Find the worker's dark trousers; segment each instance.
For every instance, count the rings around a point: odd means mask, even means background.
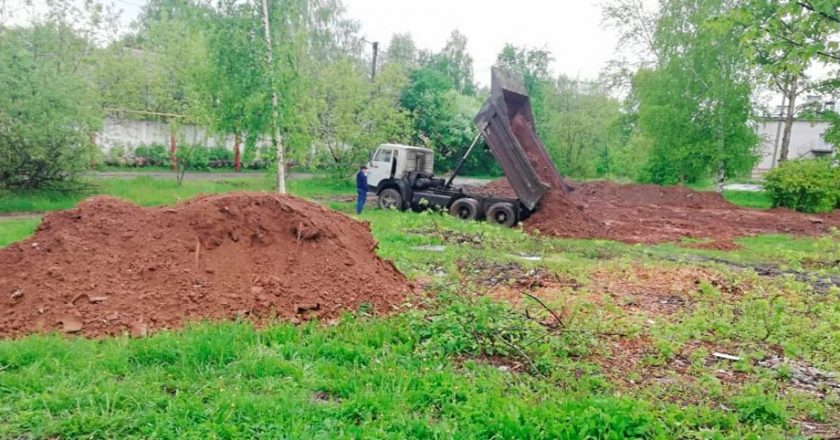
[[[357,191],[357,196],[356,213],[360,215],[362,211],[365,204],[366,200],[367,191]]]

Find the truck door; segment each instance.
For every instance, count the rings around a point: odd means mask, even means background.
[[[373,156],[369,169],[368,182],[369,186],[374,187],[378,186],[381,181],[389,178],[391,174],[393,151],[391,148],[381,147],[376,150]]]

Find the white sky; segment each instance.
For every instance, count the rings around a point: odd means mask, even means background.
[[[359,21],[362,35],[369,41],[379,41],[383,50],[394,33],[410,33],[419,48],[437,51],[441,49],[452,30],[457,29],[468,38],[468,51],[473,56],[475,79],[478,83],[486,85],[490,79],[490,68],[506,42],[520,46],[547,48],[554,56],[553,72],[583,79],[594,79],[605,64],[613,55],[616,38],[614,33],[602,27],[599,2],[588,0],[507,0],[344,0],[348,18]],[[128,26],[137,16],[147,0],[110,0],[121,11],[121,22]],[[16,11],[14,18],[23,19],[28,15],[24,0],[0,0]],[[43,0],[33,0],[36,10],[42,8]]]
[[[615,58],[616,33],[601,24],[601,0],[391,0],[343,0],[348,17],[359,22],[361,34],[369,41],[379,41],[383,50],[394,33],[410,33],[419,49],[438,51],[443,47],[451,31],[457,29],[468,38],[468,50],[474,60],[475,82],[487,86],[490,79],[490,69],[496,57],[506,43],[527,47],[548,49],[554,56],[552,71],[583,79],[595,79],[608,60]],[[44,0],[0,0],[0,11],[13,22],[25,22],[32,12],[44,9]],[[147,0],[109,0],[121,12],[120,21],[126,27],[137,17]],[[823,66],[815,66],[810,71],[814,77],[825,77],[828,72]],[[781,101],[771,93],[764,98],[768,101]],[[646,0],[650,7],[655,7],[656,0]]]
[[[554,71],[576,77],[593,79],[612,56],[616,40],[615,34],[601,27],[601,8],[596,1],[545,0],[345,0],[348,16],[359,21],[365,38],[386,45],[394,33],[410,33],[420,49],[441,50],[452,29],[457,29],[468,38],[468,52],[473,56],[475,79],[481,84],[489,84],[490,68],[506,42],[519,46],[546,47],[555,56]]]

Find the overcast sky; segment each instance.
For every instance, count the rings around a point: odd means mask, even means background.
[[[555,56],[554,71],[581,78],[595,78],[608,59],[612,58],[616,35],[602,27],[599,1],[542,0],[344,0],[348,17],[360,22],[362,34],[370,41],[379,41],[383,49],[394,33],[410,33],[420,49],[441,50],[452,30],[456,29],[468,37],[468,49],[474,60],[475,80],[482,84],[489,84],[491,65],[506,42],[521,46],[547,48]],[[111,0],[116,7],[122,10],[121,21],[126,25],[136,18],[146,0]],[[13,6],[18,0],[7,1],[7,6]],[[44,0],[33,0],[38,7]]]
[[[442,48],[451,31],[457,29],[468,38],[468,49],[474,60],[475,79],[482,84],[489,84],[490,68],[506,42],[519,46],[546,47],[555,56],[554,71],[575,77],[595,78],[608,59],[612,58],[616,35],[602,27],[600,7],[596,1],[547,0],[484,0],[345,0],[348,16],[360,21],[362,33],[370,40],[387,44],[392,34],[409,32],[419,47],[436,51]]]
[[[553,72],[583,79],[595,79],[608,60],[615,58],[616,33],[601,24],[601,0],[506,0],[344,0],[348,18],[359,21],[361,34],[369,41],[379,41],[383,50],[394,33],[410,33],[419,49],[441,50],[452,30],[458,30],[467,37],[469,53],[473,56],[475,80],[480,84],[487,85],[490,79],[490,69],[497,55],[506,43],[527,47],[546,48],[554,55]],[[136,18],[148,0],[106,0],[122,11],[121,22],[126,26]],[[0,4],[14,11],[18,22],[25,21],[26,13],[25,0],[0,0]],[[825,77],[828,69],[815,65],[810,71],[814,77]],[[43,9],[44,0],[31,0],[36,10]],[[645,0],[649,7],[655,7],[657,0]]]

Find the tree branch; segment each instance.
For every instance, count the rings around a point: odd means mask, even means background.
[[[816,54],[836,61],[840,61],[840,54],[836,54],[828,52],[822,51],[817,51]],[[780,37],[781,38],[788,43],[797,47],[807,47],[804,43],[797,42],[782,34]]]
[[[817,11],[815,7],[808,1],[798,1],[797,4],[807,10],[814,12],[827,19],[835,22],[840,23],[840,16],[836,16],[826,13],[822,11]]]

